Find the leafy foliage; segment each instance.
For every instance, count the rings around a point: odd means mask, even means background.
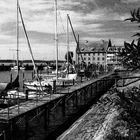
[[[123,65],[124,65],[130,68],[139,68],[140,66],[140,39],[138,39],[137,44],[134,43],[134,39],[131,43],[124,42],[124,48],[120,51],[119,55],[122,57],[122,61]]]
[[[130,43],[124,42],[124,47],[119,53],[119,57],[120,55],[123,59],[122,60],[123,65],[129,67],[127,68],[132,68],[137,69],[135,68],[140,68],[140,33],[137,33],[132,36],[136,36],[138,37],[137,42],[136,44],[134,40]],[[140,9],[138,9],[136,10],[131,11],[131,18],[126,19],[125,21],[130,20],[128,21],[140,23]]]
[[[135,21],[140,22],[140,11],[139,7],[136,11],[135,8],[132,12],[131,10],[131,18],[125,19],[127,20],[131,20],[129,21],[134,22]]]

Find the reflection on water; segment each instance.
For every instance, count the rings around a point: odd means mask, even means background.
[[[9,83],[11,80],[12,78],[12,82],[16,77],[18,73],[16,72],[18,71],[12,70],[10,71],[4,71],[0,72],[0,83]],[[33,71],[20,70],[19,72],[19,76],[20,88],[24,87],[23,86],[23,81],[26,80],[31,80],[33,76]]]
[[[18,73],[16,73],[18,72],[13,70],[11,71],[4,71],[0,72],[0,82],[10,82],[11,76],[12,74],[12,77],[13,81],[16,77]],[[20,82],[24,81],[23,80],[23,78],[27,80],[31,80],[32,78],[33,73],[32,75],[33,72],[31,71],[20,70],[19,73]]]

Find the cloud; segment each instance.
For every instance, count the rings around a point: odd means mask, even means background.
[[[138,30],[137,24],[135,24],[128,22],[124,22],[124,19],[130,17],[130,10],[133,10],[135,8],[140,7],[140,0],[131,0],[133,1],[127,0],[58,0],[58,35],[60,48],[64,56],[66,45],[66,29],[67,21],[66,17],[68,13],[69,14],[75,33],[80,35],[80,40],[84,39],[93,41],[112,38],[115,43],[119,42],[126,40],[132,40],[131,36]],[[20,0],[20,5],[22,12],[26,28],[34,53],[37,58],[45,56],[47,51],[47,57],[51,59],[51,55],[54,56],[53,53],[55,50],[54,46],[55,20],[54,5],[54,1],[50,0],[23,0],[25,1]],[[16,46],[16,0],[0,0],[0,18],[1,16],[0,25],[0,33],[1,31],[0,40],[0,44],[5,52],[8,46]],[[25,48],[27,48],[27,43],[20,20],[20,46],[23,54],[29,57],[24,51]],[[71,46],[74,50],[76,46],[73,35],[71,29],[69,29],[70,39]]]
[[[73,0],[70,2],[71,1],[67,2],[65,2],[62,4],[60,3],[61,5],[60,9],[66,10],[73,11],[80,13],[85,13],[85,14],[89,13],[97,8],[97,6],[94,0],[87,0],[89,1],[83,0],[78,1],[80,0]]]
[[[123,3],[135,3],[140,2],[139,0],[122,0]]]

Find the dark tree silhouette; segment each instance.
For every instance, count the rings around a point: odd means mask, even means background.
[[[122,57],[122,61],[120,61],[124,64],[122,65],[129,67],[127,68],[131,68],[135,69],[140,68],[140,33],[137,33],[132,36],[135,36],[137,37],[137,39],[135,42],[134,39],[131,43],[125,42],[124,43],[124,48],[117,54]],[[126,19],[125,21],[127,21],[128,19],[128,21],[140,23],[140,10],[139,9],[131,11],[131,18]],[[138,27],[140,27],[139,25]]]
[[[73,52],[70,51],[66,53],[65,56],[65,60],[67,61],[68,60],[71,65],[73,62]]]

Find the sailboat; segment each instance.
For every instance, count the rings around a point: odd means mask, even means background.
[[[18,7],[19,3],[18,0],[17,1],[17,22],[16,20],[17,26],[16,24],[17,32],[17,49],[16,50],[17,54],[17,58],[16,65],[12,67],[11,66],[11,70],[13,70],[18,71],[18,75],[19,74],[19,70],[23,70],[26,68],[22,66],[19,66],[19,20]]]
[[[28,45],[29,50],[31,57],[31,59],[32,61],[35,74],[35,79],[32,81],[26,81],[24,82],[24,86],[29,89],[34,90],[44,91],[44,90],[49,88],[49,86],[50,88],[49,83],[51,83],[46,80],[40,78],[38,74],[36,66],[34,61],[34,57],[32,51],[30,42],[28,36],[25,26],[21,10],[19,3],[17,4],[19,5],[17,5],[21,20],[24,31]]]
[[[21,98],[25,99],[26,95],[23,91],[19,91],[18,89],[15,89],[15,87],[19,87],[19,65],[18,58],[19,54],[18,56],[19,40],[19,14],[20,12],[20,15],[22,23],[24,30],[24,32],[26,36],[29,48],[31,54],[34,67],[34,69],[36,73],[36,78],[36,79],[38,79],[31,84],[36,83],[36,85],[38,86],[34,87],[37,91],[38,90],[42,91],[47,88],[46,87],[48,83],[47,81],[47,84],[44,80],[40,80],[38,76],[37,70],[34,62],[34,58],[32,52],[30,44],[25,27],[22,15],[20,7],[18,0],[17,1],[17,65],[16,69],[18,74],[17,75],[17,76],[14,81],[13,81],[9,83],[0,83],[0,96],[1,96],[8,98],[12,98],[16,99]],[[40,93],[37,93],[33,91],[28,93],[28,98],[31,99],[32,99],[39,95],[40,97]],[[43,94],[46,94],[44,91]],[[5,104],[7,102],[6,100]]]
[[[51,79],[56,81],[56,85],[62,85],[63,83],[63,82],[67,81],[71,81],[76,80],[77,76],[77,75],[74,65],[69,63],[69,25],[68,27],[69,23],[69,17],[67,14],[67,62],[65,66],[67,67],[62,71],[60,73],[58,70],[58,40],[57,25],[57,0],[55,0],[55,19],[56,17],[55,22],[55,38],[56,54],[56,72],[55,70],[56,76]],[[44,75],[40,75],[44,78],[45,77],[47,77],[47,75],[43,76]]]
[[[58,81],[56,84],[58,83],[59,85],[61,81],[61,83],[64,82],[70,81],[69,82],[77,79],[77,74],[75,69],[74,64],[69,62],[69,57],[71,57],[72,59],[71,53],[69,51],[69,16],[67,13],[67,61],[65,65],[66,69],[65,67],[65,70],[62,72],[65,73],[65,76],[61,77],[58,77],[57,81]]]
[[[56,17],[55,21],[56,19],[55,26],[55,38],[56,54],[56,71],[55,75],[54,75],[50,78],[47,77],[49,76],[41,76],[36,80],[32,81],[24,82],[24,85],[27,89],[32,90],[41,90],[43,91],[47,89],[52,89],[53,87],[53,83],[56,79],[57,82],[58,76],[58,41],[57,26],[57,1],[55,0],[55,9],[56,13],[55,11],[56,16],[54,17]],[[36,72],[36,76],[38,75]]]
[[[68,64],[66,69],[62,72],[65,73],[62,77],[60,72],[59,74],[58,67],[58,40],[57,25],[57,0],[55,0],[55,39],[56,55],[56,68],[55,75],[53,74],[52,73],[51,77],[46,75],[41,75],[37,80],[25,82],[24,85],[27,88],[31,90],[42,90],[40,89],[44,90],[50,88],[48,89],[52,89],[53,87],[54,80],[56,83],[56,85],[61,85],[64,83],[62,82],[76,80],[77,76],[76,71],[74,71],[70,73],[69,69],[70,67],[71,66],[74,70],[74,66],[73,68],[72,65],[69,64],[69,62],[67,59]],[[68,25],[68,19],[67,21],[67,27]],[[68,46],[68,52],[69,50],[69,44]],[[36,75],[38,75],[37,72]],[[68,34],[67,37],[68,38]],[[67,40],[68,43],[68,39]],[[68,30],[68,27],[67,28]]]
[[[0,87],[1,95],[5,97],[6,96],[10,95],[12,93],[10,92],[16,91],[14,89],[19,87],[19,53],[18,55],[19,51],[18,52],[19,48],[19,34],[18,21],[18,17],[19,19],[18,14],[18,6],[17,9],[17,64],[16,68],[17,72],[17,75],[14,81],[12,81],[12,78],[9,83],[0,83]],[[18,4],[18,0],[17,1],[17,6]]]

